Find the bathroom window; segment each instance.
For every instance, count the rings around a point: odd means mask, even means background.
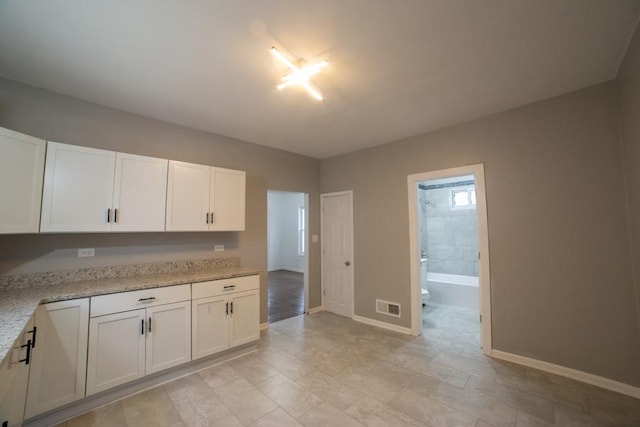
[[[476,204],[476,193],[475,189],[463,189],[459,190],[452,190],[451,193],[452,209],[466,208],[474,208]]]
[[[305,255],[305,207],[299,207],[298,210],[298,253],[301,257]]]

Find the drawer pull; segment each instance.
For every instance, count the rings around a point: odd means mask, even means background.
[[[153,301],[157,298],[155,297],[148,297],[144,298],[141,298],[137,301],[144,303],[148,303]]]
[[[235,289],[236,285],[225,285],[224,287],[223,285],[223,290],[226,291]]]

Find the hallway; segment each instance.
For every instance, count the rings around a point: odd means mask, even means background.
[[[272,323],[302,314],[304,311],[304,274],[286,270],[276,270],[268,273],[268,322]]]

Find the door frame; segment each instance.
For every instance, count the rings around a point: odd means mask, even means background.
[[[349,190],[336,192],[324,193],[320,194],[321,216],[321,293],[322,309],[326,311],[325,302],[325,289],[324,266],[325,262],[324,249],[324,236],[325,224],[324,207],[325,199],[329,197],[342,196],[349,196],[349,204],[350,216],[349,220],[350,224],[350,235],[348,237],[351,241],[349,258],[351,263],[350,273],[351,301],[349,317],[353,319],[355,315],[355,279],[354,244],[354,223],[353,219],[354,215],[353,206],[353,191]]]
[[[476,213],[478,240],[479,262],[479,292],[480,330],[482,350],[483,354],[490,355],[492,350],[491,319],[490,261],[489,253],[487,211],[484,164],[481,163],[409,175],[407,177],[408,188],[409,220],[411,299],[412,303],[411,330],[413,335],[422,335],[422,316],[420,270],[420,263],[419,258],[420,248],[417,193],[418,182],[467,175],[473,175],[476,189]]]
[[[267,189],[267,281],[268,283],[269,263],[269,241],[271,240],[269,222],[271,213],[269,209],[268,196],[269,192],[274,192],[296,194],[303,194],[303,205],[305,212],[304,224],[305,228],[304,233],[305,247],[305,251],[303,263],[303,301],[304,299],[303,311],[304,315],[309,313],[309,278],[310,264],[309,247],[310,249],[309,240],[310,233],[309,230],[309,193],[301,191],[271,189]],[[269,303],[267,297],[267,314],[269,309]],[[265,325],[269,324],[268,319]]]

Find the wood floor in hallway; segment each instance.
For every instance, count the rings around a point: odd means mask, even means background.
[[[275,322],[299,315],[304,312],[304,276],[302,273],[285,270],[276,270],[268,273],[268,319],[269,323]]]

